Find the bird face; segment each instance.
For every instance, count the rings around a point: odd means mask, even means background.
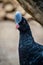
[[[25,18],[21,16],[23,15],[19,12],[16,12],[15,16],[16,28],[20,31],[24,32],[27,31],[27,30],[29,26]]]
[[[17,24],[16,23],[16,28],[20,30],[24,29],[25,23],[26,22],[21,22]]]
[[[22,18],[22,21],[20,23],[16,24],[16,28],[20,31],[24,32],[27,31],[28,27],[28,23],[25,21],[26,20]]]

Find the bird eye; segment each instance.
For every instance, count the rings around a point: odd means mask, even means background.
[[[25,21],[22,22],[25,23]]]
[[[25,21],[22,23],[25,24]]]

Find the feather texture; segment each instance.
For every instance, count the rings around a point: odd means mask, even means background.
[[[20,65],[43,65],[43,45],[41,45],[35,42],[33,36],[32,36],[32,32],[31,32],[30,26],[28,24],[25,18],[22,18],[22,22],[20,23],[19,24],[21,28],[18,29],[20,30],[20,39],[19,39],[19,60],[20,60]],[[26,24],[23,24],[23,23],[25,21]],[[25,26],[24,26],[25,25]],[[24,27],[25,27],[25,28]]]

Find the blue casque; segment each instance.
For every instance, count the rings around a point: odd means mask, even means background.
[[[22,15],[18,10],[15,15],[15,20],[16,24],[20,23],[22,19]]]

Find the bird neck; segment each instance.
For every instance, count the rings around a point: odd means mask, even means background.
[[[31,44],[34,40],[32,35],[31,30],[27,30],[26,32],[20,32],[20,40],[22,43],[20,44]]]
[[[20,35],[25,36],[27,37],[28,34],[28,37],[31,37],[33,38],[31,30],[29,25],[27,23],[26,25],[23,29],[23,32],[21,29],[20,34]],[[25,29],[24,30],[24,28],[25,28]]]

